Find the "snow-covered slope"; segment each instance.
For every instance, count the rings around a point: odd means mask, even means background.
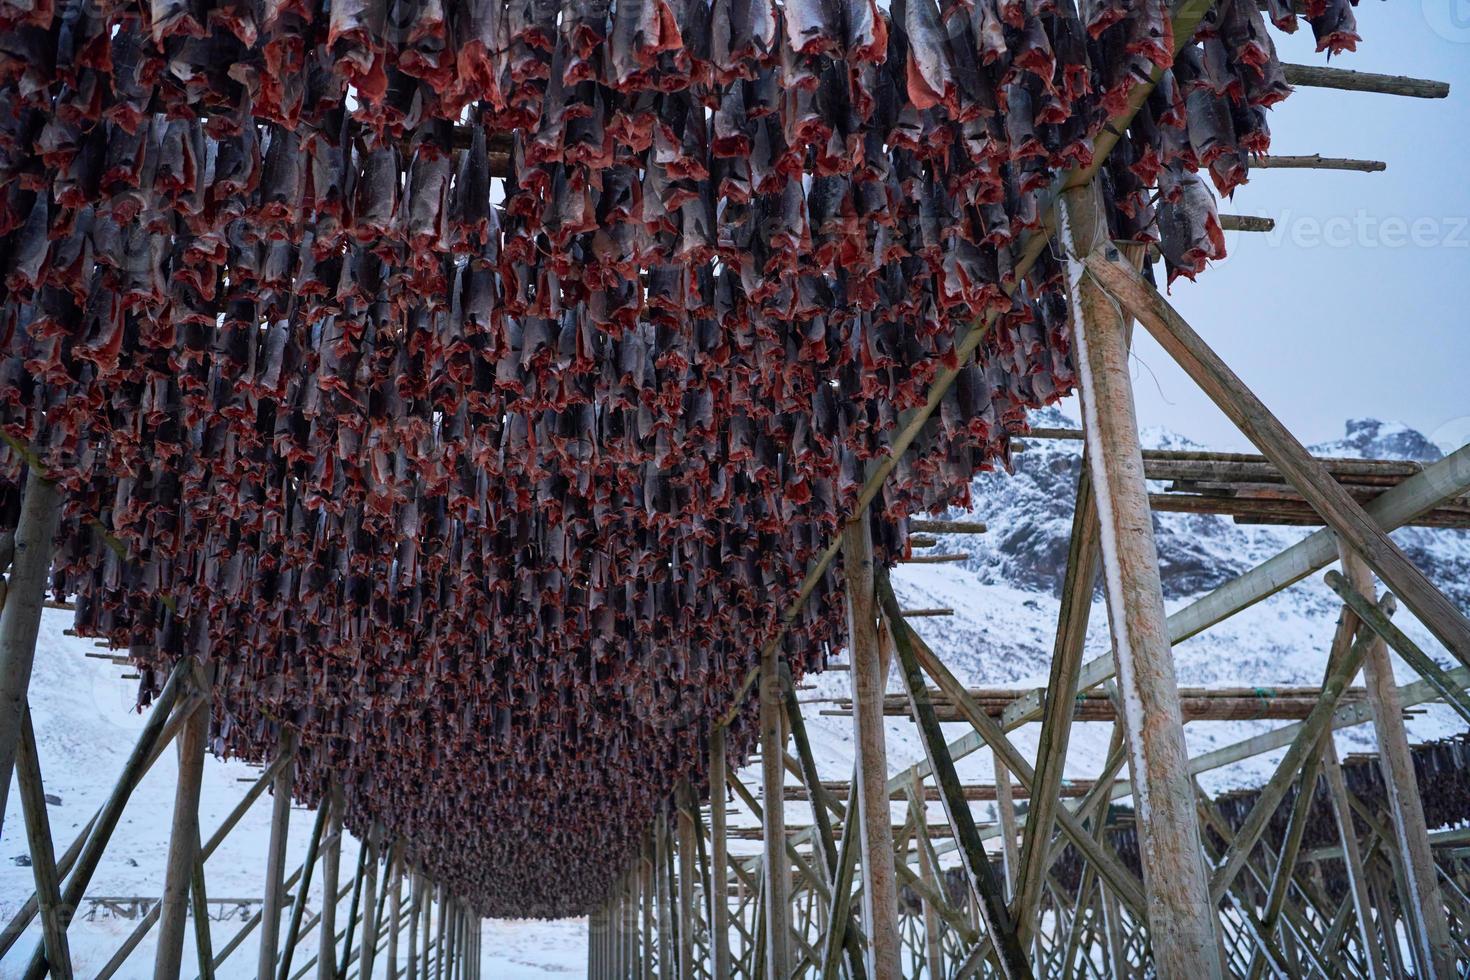
[[[970,553],[962,565],[904,565],[895,572],[895,584],[908,607],[952,607],[955,616],[916,620],[916,626],[962,680],[985,686],[1042,686],[1046,680],[1071,523],[1071,504],[1078,466],[1075,443],[1031,439],[1011,474],[985,474],[975,480],[972,510],[954,515],[985,521],[992,530],[984,536],[948,536],[938,550]],[[131,710],[132,686],[109,661],[86,658],[92,642],[64,635],[69,613],[46,612],[30,695],[48,791],[61,799],[48,809],[59,851],[103,800],[143,721]],[[1175,648],[1180,683],[1204,685],[1319,684],[1339,604],[1318,575]],[[1270,556],[1306,533],[1301,529],[1239,526],[1224,518],[1160,514],[1156,527],[1170,610]],[[168,752],[139,787],[89,895],[157,895],[166,845],[176,765]],[[485,975],[494,978],[581,976],[585,965],[586,923],[490,922],[484,927]],[[261,799],[208,865],[208,886],[213,897],[258,896],[269,814],[269,798]],[[819,767],[826,778],[847,779],[853,758],[851,719],[822,714],[849,685],[845,672],[814,677],[802,695]],[[1470,532],[1405,529],[1394,535],[1421,567],[1463,605],[1470,608]],[[1355,419],[1342,439],[1313,449],[1339,456],[1437,459],[1442,448],[1403,426]],[[32,890],[31,869],[16,862],[25,851],[19,802],[11,798],[0,846],[0,915],[8,916]],[[80,976],[92,976],[136,923],[102,917],[76,922],[70,932]],[[244,792],[257,769],[209,760],[204,791],[203,832],[208,835]],[[1109,724],[1078,724],[1066,774],[1085,779],[1100,770],[1111,732]],[[1229,744],[1272,726],[1261,722],[1198,722],[1186,729],[1193,753]],[[1260,784],[1278,757],[1270,754],[1205,776],[1210,790]],[[888,720],[889,763],[894,772],[922,758],[922,749],[905,719]],[[1428,739],[1463,729],[1442,707],[1411,718],[1411,734]],[[1088,657],[1108,649],[1106,614],[1099,595],[1092,610]],[[153,944],[146,940],[117,975],[126,979],[151,976]],[[289,867],[304,854],[312,814],[293,812]],[[254,975],[253,936],[221,971],[222,978]],[[977,753],[959,764],[966,781],[991,782],[989,754]],[[1406,612],[1399,624],[1448,666],[1448,656]],[[0,978],[17,976],[33,942],[29,936],[0,965]],[[1342,752],[1368,749],[1371,737],[1365,727],[1338,734]],[[1156,430],[1145,435],[1151,446],[1185,449],[1193,444],[1177,434]],[[1053,412],[1032,420],[1038,426],[1073,427],[1073,421]],[[217,948],[241,926],[237,921],[213,924]],[[1014,733],[1022,752],[1035,751],[1035,726]],[[800,804],[790,804],[788,823],[803,824],[810,818]],[[301,964],[317,950],[313,935],[299,953]],[[733,853],[755,853],[755,842],[735,842]],[[739,775],[752,788],[759,775],[748,768]],[[192,941],[186,943],[185,970],[193,970]],[[351,868],[357,851],[350,842],[343,863]],[[737,809],[732,824],[753,824]],[[318,908],[318,887],[312,888],[310,908]],[[952,738],[963,734],[962,726],[947,726]],[[989,817],[989,804],[978,804],[980,817]]]

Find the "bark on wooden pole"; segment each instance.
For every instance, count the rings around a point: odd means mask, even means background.
[[[893,862],[894,844],[892,836],[883,710],[886,681],[877,634],[877,611],[873,591],[873,567],[871,531],[865,514],[843,530],[843,561],[857,769],[864,922],[868,940],[866,966],[875,979],[901,976],[896,873]]]
[[[1415,772],[1403,723],[1402,711],[1387,648],[1381,637],[1372,635],[1363,664],[1368,700],[1371,708],[1378,747],[1378,761],[1386,788],[1395,838],[1408,891],[1403,897],[1409,910],[1410,937],[1423,961],[1431,965],[1438,976],[1454,976],[1455,946],[1449,932]],[[1344,544],[1341,553],[1344,576],[1356,591],[1371,601],[1375,595],[1374,578],[1366,562]]]
[[[763,823],[763,866],[765,873],[765,954],[766,976],[770,978],[790,977],[792,970],[790,946],[791,926],[790,912],[791,868],[785,850],[786,840],[784,816],[784,742],[781,715],[782,697],[779,674],[779,658],[774,646],[762,650],[760,669],[759,742],[761,755]]]
[[[20,738],[16,753],[15,768],[35,886],[41,915],[44,953],[53,980],[71,980],[73,975],[58,876],[37,747],[30,713],[27,709],[23,714]]]
[[[1066,192],[1061,219],[1062,244],[1067,253],[1074,342],[1088,445],[1087,457],[1099,519],[1108,608],[1129,745],[1153,951],[1163,976],[1220,976],[1214,909],[1210,902],[1168,633],[1128,364],[1128,346],[1122,313],[1084,272],[1082,258],[1108,240],[1096,183]]]
[[[406,939],[406,953],[404,975],[408,980],[418,980],[418,935],[422,910],[422,899],[423,889],[420,875],[416,870],[409,874],[410,884],[410,913]]]
[[[284,876],[292,794],[294,784],[296,735],[292,730],[283,728],[278,743],[278,755],[292,755],[293,761],[282,767],[277,775],[273,789],[273,805],[271,829],[266,860],[266,878],[257,969],[257,980],[274,980],[279,942],[280,917],[284,907],[285,891]]]
[[[207,700],[200,703],[187,719],[178,744],[178,771],[169,847],[165,870],[163,894],[160,906],[159,934],[155,955],[154,977],[171,980],[179,975],[186,929],[189,893],[194,871],[199,855],[199,821],[198,816],[211,706]]]
[[[52,545],[58,523],[59,493],[53,484],[32,467],[28,472],[16,528],[6,598],[0,609],[0,832],[3,832],[3,805],[8,795],[23,718],[27,709],[27,696],[46,587],[50,571]]]

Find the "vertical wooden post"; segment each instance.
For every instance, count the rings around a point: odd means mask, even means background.
[[[386,950],[386,975],[389,980],[396,980],[398,972],[398,954],[400,938],[400,925],[403,879],[401,859],[395,850],[388,872],[390,879],[389,893],[388,940]]]
[[[290,971],[295,948],[298,942],[314,868],[328,814],[326,806],[319,806],[308,843],[307,853],[303,862],[300,879],[276,973],[277,980],[290,980]]]
[[[616,884],[610,904],[611,918],[609,925],[609,938],[611,949],[609,971],[614,976],[622,976],[621,972],[625,951],[625,933],[623,926],[625,908],[620,884]]]
[[[1103,882],[1098,882],[1101,893],[1107,949],[1106,961],[1111,969],[1111,976],[1123,980],[1129,977],[1128,963],[1122,929],[1120,903],[1110,886]]]
[[[194,920],[196,959],[199,970],[199,980],[214,980],[212,935],[209,917],[204,868],[204,863],[207,855],[202,852],[196,836],[196,857],[192,871],[189,899]]]
[[[726,761],[725,728],[716,725],[711,736],[709,770],[711,859],[711,911],[710,934],[712,967],[716,978],[731,977],[728,913],[728,889],[726,819]]]
[[[370,828],[364,845],[368,851],[364,872],[363,899],[363,917],[360,976],[365,980],[371,977],[375,962],[380,912],[377,895],[380,852],[383,833],[381,825],[375,822]]]
[[[410,898],[410,909],[407,933],[407,944],[404,975],[407,980],[418,980],[418,935],[422,905],[422,886],[420,873],[413,871],[409,873]]]
[[[1060,223],[1073,311],[1073,339],[1080,383],[1088,461],[1099,518],[1108,607],[1130,754],[1153,951],[1161,976],[1220,977],[1214,910],[1210,903],[1162,593],[1128,364],[1128,343],[1122,313],[1086,274],[1082,259],[1109,240],[1096,182],[1067,192]]]
[[[863,886],[862,899],[867,939],[867,969],[875,979],[901,976],[896,879],[884,731],[883,705],[886,682],[877,634],[877,610],[873,589],[873,559],[869,524],[866,513],[844,529],[842,543],[858,787],[857,793]],[[772,973],[784,977],[790,973]]]
[[[655,819],[654,863],[652,870],[656,888],[658,945],[658,975],[661,980],[671,980],[675,976],[672,951],[671,897],[668,890],[668,879],[665,873],[668,857],[668,832],[666,815],[660,810]]]
[[[437,891],[438,916],[436,945],[438,950],[434,973],[437,980],[443,980],[449,952],[447,945],[447,921],[450,911],[445,885],[439,884]]]
[[[1406,917],[1411,939],[1419,957],[1439,976],[1455,976],[1455,947],[1449,933],[1415,773],[1403,724],[1401,706],[1385,642],[1376,633],[1371,636],[1364,662],[1365,684],[1379,750],[1378,759],[1386,789],[1407,892],[1403,897],[1410,914]],[[1354,589],[1372,602],[1375,598],[1374,578],[1366,563],[1355,553],[1340,545],[1343,574]]]
[[[641,968],[639,975],[642,980],[654,980],[654,911],[656,902],[653,869],[654,856],[651,838],[646,834],[641,846],[641,857],[639,865],[642,923]]]
[[[334,777],[330,782],[321,804],[329,810],[326,847],[323,858],[323,903],[319,918],[319,950],[317,962],[317,980],[333,980],[336,964],[335,952],[337,897],[339,886],[341,849],[345,803],[341,784]]]
[[[419,880],[421,893],[420,898],[421,909],[420,926],[421,963],[420,974],[413,980],[429,980],[430,974],[431,920],[434,909],[434,895],[433,888],[424,874],[420,873]]]
[[[915,820],[915,831],[914,840],[917,853],[921,880],[937,894],[944,895],[943,886],[931,856],[927,828],[927,809],[922,782],[915,777],[913,787],[909,792]],[[921,900],[925,939],[925,959],[928,977],[932,980],[940,980],[947,975],[944,966],[938,915],[932,901],[927,898]]]
[[[198,856],[199,838],[198,814],[210,712],[208,700],[200,703],[187,720],[178,743],[178,772],[168,854],[165,870],[164,887],[159,913],[159,932],[155,958],[154,976],[163,980],[173,980],[179,976],[185,934],[190,886]]]
[[[1018,825],[1014,802],[1013,789],[1008,769],[998,752],[992,750],[997,800],[996,804],[998,821],[1002,840],[1002,852],[1007,900],[1015,901],[1020,858],[1018,843]]]
[[[791,883],[790,864],[785,854],[784,791],[784,742],[781,718],[782,698],[779,674],[779,659],[774,644],[762,650],[760,675],[759,734],[762,776],[763,834],[763,865],[765,872],[766,977],[773,979],[790,977],[792,970],[790,948],[790,901]]]
[[[266,884],[262,911],[261,932],[257,973],[258,980],[274,980],[279,941],[280,918],[284,905],[285,894],[284,875],[292,794],[294,783],[296,734],[283,727],[278,744],[278,755],[291,754],[293,760],[281,768],[274,783],[272,821],[266,863]]]
[[[680,782],[677,793],[677,821],[678,891],[680,928],[679,980],[694,980],[694,942],[696,907],[694,893],[697,877],[693,818],[689,811],[693,803],[693,796],[687,782]]]
[[[53,980],[71,980],[73,973],[61,900],[59,876],[56,865],[37,747],[28,709],[23,715],[20,741],[17,749],[15,766],[42,926],[45,957]]]
[[[58,523],[59,495],[56,487],[33,467],[28,472],[16,529],[6,597],[0,609],[0,810],[7,799],[24,716],[27,709],[27,697],[46,586],[50,571],[52,545]],[[0,812],[0,827],[3,831],[4,814]]]

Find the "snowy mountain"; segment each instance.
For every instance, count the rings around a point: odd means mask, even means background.
[[[971,508],[949,516],[984,521],[989,534],[943,536],[937,551],[969,553],[963,564],[901,566],[893,575],[905,607],[953,607],[954,616],[915,620],[915,626],[960,678],[978,686],[1038,687],[1046,683],[1071,526],[1079,443],[1029,438],[1011,473],[982,474],[974,482]],[[65,635],[70,613],[46,611],[30,696],[47,790],[59,798],[49,812],[58,851],[66,846],[106,794],[143,720],[131,711],[132,683],[119,678],[127,670],[95,657],[93,642]],[[1319,684],[1339,604],[1318,575],[1175,647],[1179,682],[1192,685]],[[1172,610],[1301,538],[1305,528],[1241,526],[1223,517],[1164,514],[1155,518],[1168,607]],[[160,887],[176,768],[167,752],[138,789],[88,894],[113,896],[156,895]],[[486,922],[484,940],[486,975],[498,978],[581,976],[585,965],[586,924],[577,922]],[[808,678],[800,697],[823,778],[847,779],[853,759],[851,719],[829,714],[850,683],[843,672]],[[258,896],[270,804],[262,798],[206,867],[211,896]],[[1417,563],[1462,605],[1470,609],[1470,531],[1404,529],[1393,535]],[[1352,420],[1342,439],[1312,448],[1321,455],[1437,460],[1442,450],[1411,428],[1369,420]],[[7,918],[33,890],[18,802],[12,793],[0,846],[0,914]],[[75,922],[70,933],[80,975],[94,975],[136,922],[100,915]],[[209,835],[244,792],[256,768],[209,760],[201,824]],[[1108,724],[1078,723],[1066,775],[1088,778],[1100,770],[1112,730]],[[1224,746],[1274,726],[1269,722],[1195,722],[1185,730],[1193,754]],[[1201,776],[1210,791],[1263,783],[1278,755],[1270,754]],[[890,770],[895,773],[924,756],[909,722],[892,717],[887,727]],[[1409,721],[1413,738],[1428,739],[1463,730],[1449,710],[1433,706]],[[1098,595],[1091,613],[1087,658],[1108,650],[1106,613]],[[151,976],[153,948],[150,937],[115,975],[129,979]],[[295,811],[288,863],[293,869],[305,850],[312,814]],[[254,976],[253,936],[219,973],[222,978]],[[0,963],[0,979],[19,975],[36,935],[35,929]],[[988,752],[959,761],[965,781],[993,781]],[[1425,649],[1449,666],[1448,655],[1403,611],[1397,620]],[[1199,448],[1179,434],[1150,429],[1145,444],[1157,448]],[[1366,726],[1338,733],[1340,752],[1362,751],[1371,745]],[[1056,411],[1036,415],[1033,426],[1074,428],[1075,422]],[[242,925],[238,921],[213,924],[216,950]],[[1021,752],[1035,752],[1036,727],[1013,733]],[[802,804],[788,804],[788,824],[810,822]],[[747,767],[738,774],[748,787],[758,787],[759,773]],[[735,808],[731,826],[753,826],[750,816]],[[315,936],[304,942],[297,963],[315,954]],[[343,867],[354,867],[356,843],[345,846]],[[755,842],[736,841],[732,853],[755,853]],[[185,970],[194,967],[192,940],[185,943]],[[310,892],[309,908],[319,908],[319,883]],[[947,726],[951,739],[963,734],[962,726]],[[929,819],[944,819],[936,803]],[[1416,679],[1404,668],[1400,683]],[[991,804],[978,804],[982,820]]]

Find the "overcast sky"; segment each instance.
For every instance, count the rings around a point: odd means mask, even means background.
[[[1272,153],[1377,159],[1388,163],[1386,173],[1257,170],[1221,212],[1275,217],[1278,229],[1272,234],[1226,233],[1230,257],[1201,274],[1198,283],[1176,282],[1171,300],[1182,313],[1292,431],[1309,444],[1341,436],[1345,418],[1368,416],[1407,423],[1433,437],[1470,441],[1470,0],[1365,0],[1356,8],[1363,44],[1331,62],[1336,67],[1430,78],[1451,83],[1449,99],[1428,100],[1303,88],[1271,111]],[[1248,448],[1242,437],[1145,332],[1138,331],[1133,371],[1141,424],[1164,425],[1217,449]],[[1294,38],[1273,32],[1282,61],[1323,65],[1305,24]]]

